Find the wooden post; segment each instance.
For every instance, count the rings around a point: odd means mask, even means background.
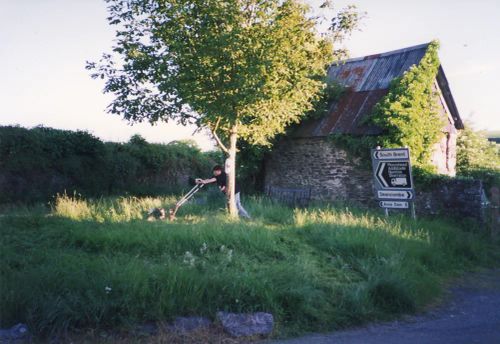
[[[416,220],[416,215],[415,202],[410,201],[411,213],[413,219]]]
[[[500,213],[499,209],[500,205],[500,192],[498,187],[492,187],[490,190],[491,202],[490,206],[491,212],[491,235],[492,239],[497,239],[500,234]]]

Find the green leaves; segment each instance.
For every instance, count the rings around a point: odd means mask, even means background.
[[[88,63],[87,68],[92,71],[92,77],[106,79],[104,92],[113,93],[115,97],[108,112],[119,114],[131,122],[176,120],[184,124],[190,122],[216,130],[223,138],[228,137],[230,128],[236,125],[242,138],[252,143],[269,144],[271,138],[284,130],[287,125],[298,122],[304,113],[312,109],[312,103],[318,99],[319,93],[325,86],[321,80],[327,66],[334,58],[333,43],[349,34],[360,20],[352,6],[339,12],[328,35],[321,35],[316,29],[317,19],[309,17],[309,7],[296,0],[279,1],[232,0],[220,1],[180,0],[173,1],[155,0],[108,0],[109,24],[117,26],[115,45],[112,49],[115,55],[104,54],[99,64]]]
[[[480,179],[486,184],[487,188],[500,185],[500,146],[494,142],[489,142],[482,132],[476,132],[467,125],[460,133],[457,140],[457,175],[462,176]]]
[[[401,77],[394,80],[391,85],[389,92],[375,107],[373,115],[371,119],[372,123],[382,128],[384,132],[379,138],[379,144],[385,148],[406,146],[410,147],[414,164],[422,168],[431,169],[430,158],[432,147],[438,140],[442,133],[445,122],[444,118],[439,115],[436,104],[437,92],[435,85],[435,80],[440,63],[437,53],[439,48],[438,41],[433,41],[429,46],[426,53],[419,64],[412,67]]]
[[[500,170],[500,146],[494,142],[489,142],[482,132],[475,132],[468,124],[458,137],[457,142],[457,172],[461,173],[465,173],[467,170],[477,168],[488,168]]]

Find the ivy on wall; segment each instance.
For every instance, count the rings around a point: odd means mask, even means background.
[[[332,141],[356,156],[367,157],[370,149],[379,146],[386,148],[401,147],[408,146],[411,151],[413,165],[428,172],[433,172],[435,167],[431,165],[430,159],[433,145],[437,143],[442,133],[442,129],[445,123],[437,111],[436,96],[434,85],[440,63],[438,56],[439,42],[433,41],[429,45],[425,54],[419,64],[413,66],[399,78],[395,78],[391,83],[388,94],[376,105],[370,117],[366,119],[367,123],[375,125],[382,129],[382,134],[377,136],[367,136],[361,137],[342,134],[332,135]]]
[[[385,148],[401,147],[408,146],[411,150],[414,165],[427,170],[432,170],[430,159],[433,145],[437,143],[442,133],[442,129],[445,124],[444,119],[439,115],[436,102],[436,93],[434,89],[434,84],[440,63],[438,56],[439,42],[433,41],[429,45],[425,54],[419,64],[412,67],[400,77],[395,79],[391,84],[388,94],[375,106],[373,114],[370,118],[371,122],[383,129],[383,133],[378,138],[379,145]]]

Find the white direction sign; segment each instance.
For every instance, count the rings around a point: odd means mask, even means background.
[[[386,149],[382,150],[382,149],[373,151],[373,158],[379,160],[392,160],[396,159],[409,160],[409,153],[408,149],[404,148],[400,148],[398,149]]]
[[[404,209],[408,209],[409,207],[409,202],[403,201],[380,201],[379,203],[381,208],[385,208]]]
[[[377,198],[383,200],[410,200],[414,198],[414,195],[413,190],[377,190]]]
[[[415,193],[413,187],[413,182],[411,172],[410,153],[408,148],[392,148],[390,149],[373,149],[371,152],[373,171],[375,191],[376,198],[381,201],[409,201],[415,199]]]

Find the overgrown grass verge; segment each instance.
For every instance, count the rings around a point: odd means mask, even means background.
[[[258,198],[246,201],[245,205],[254,217],[252,221],[232,221],[225,218],[222,200],[216,199],[204,204],[189,204],[179,212],[183,216],[176,222],[146,222],[143,217],[150,207],[173,205],[174,198],[125,198],[88,201],[65,196],[59,198],[49,215],[39,211],[0,216],[1,287],[0,294],[1,326],[6,327],[18,322],[26,322],[35,333],[44,335],[76,328],[98,328],[125,327],[149,321],[165,321],[177,316],[199,315],[213,318],[218,310],[241,312],[265,311],[273,313],[277,322],[276,335],[288,335],[306,331],[331,330],[375,319],[387,319],[403,312],[413,312],[440,295],[442,281],[465,270],[495,262],[494,245],[473,228],[464,228],[448,221],[423,219],[415,221],[402,217],[383,218],[374,213],[344,208],[316,207],[305,210],[289,209]]]

